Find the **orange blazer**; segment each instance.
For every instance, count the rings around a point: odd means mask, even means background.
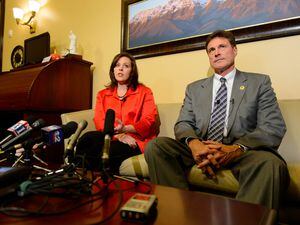
[[[133,137],[134,137],[141,151],[144,152],[144,150],[146,143],[157,136],[159,131],[159,123],[157,107],[156,107],[151,89],[141,84],[139,84],[136,90],[129,89],[126,94],[123,100],[119,100],[117,93],[117,88],[112,89],[106,88],[98,92],[96,101],[94,121],[96,129],[102,132],[104,128],[105,114],[108,109],[113,109],[115,112],[115,118],[120,120],[126,125],[130,124],[134,126],[134,127],[137,132],[137,134],[127,133]]]

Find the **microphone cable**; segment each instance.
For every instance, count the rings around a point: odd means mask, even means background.
[[[132,190],[135,192],[136,184],[145,184],[147,183],[143,181],[136,183],[128,188],[122,189],[119,182],[117,182],[111,175],[107,183],[99,182],[99,179],[92,180],[82,175],[77,176],[75,172],[73,177],[68,177],[70,170],[74,170],[76,168],[69,166],[68,167],[52,172],[54,173],[45,176],[23,182],[20,186],[19,194],[23,198],[17,198],[4,201],[1,202],[0,213],[13,217],[40,216],[60,215],[85,206],[91,203],[93,207],[86,212],[95,214],[96,210],[100,209],[106,201],[110,200],[109,196],[116,194],[117,198],[113,208],[107,216],[96,222],[92,225],[103,224],[110,220],[117,214],[123,203],[123,196],[124,192]],[[37,195],[43,197],[36,202],[36,208],[33,207],[32,199],[32,195]],[[53,207],[52,199],[59,199],[59,204],[55,204],[55,210],[49,210],[49,206]],[[148,184],[150,188],[146,191],[141,188],[137,191],[149,193],[152,185]],[[22,205],[15,201],[22,201]]]
[[[0,209],[0,213],[10,216],[14,217],[37,216],[42,216],[57,215],[62,214],[81,207],[85,205],[90,204],[102,199],[105,199],[108,194],[107,188],[102,188],[88,180],[84,179],[71,178],[67,177],[63,177],[58,175],[55,175],[38,181],[29,181],[22,183],[24,189],[23,192],[24,196],[21,201],[24,203],[24,207],[18,207],[12,206],[14,203],[14,201],[6,202],[2,202]],[[39,208],[38,206],[35,210],[32,206],[32,204],[26,204],[25,201],[27,200],[31,202],[31,198],[29,198],[32,194],[44,196],[44,200],[42,204],[40,204],[41,201],[38,202]],[[61,205],[61,209],[55,206],[56,210],[50,211],[48,205],[50,199],[57,198],[62,199]],[[92,187],[100,189],[96,192],[91,194]],[[26,205],[31,205],[30,207],[26,208]],[[67,204],[71,207],[66,207]],[[82,202],[78,200],[83,199]]]

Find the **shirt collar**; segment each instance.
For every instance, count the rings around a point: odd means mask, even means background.
[[[225,79],[226,78],[227,83],[229,80],[233,80],[235,76],[236,72],[236,68],[234,68],[231,72],[224,76]],[[220,75],[216,73],[214,75],[214,79],[218,80],[219,82],[221,77],[222,78],[223,76]]]
[[[137,94],[139,91],[139,86],[135,89],[137,90],[134,90],[131,88],[128,89],[127,92],[125,96],[131,95],[133,94]],[[112,88],[114,89],[109,89],[109,92],[106,94],[111,95],[115,97],[118,98],[117,91],[117,87]]]

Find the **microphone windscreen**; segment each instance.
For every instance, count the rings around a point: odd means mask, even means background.
[[[63,135],[64,139],[68,138],[73,134],[74,134],[77,129],[78,125],[76,122],[72,121],[69,122],[61,127],[63,132]]]
[[[86,120],[83,120],[78,123],[78,126],[74,134],[70,139],[66,148],[67,153],[69,151],[73,151],[74,148],[81,133],[87,126],[88,124]]]
[[[81,131],[82,131],[87,127],[88,123],[86,120],[81,120],[78,125],[78,129],[79,127]]]
[[[44,126],[45,126],[46,123],[45,122],[43,119],[40,119],[36,120],[36,121],[32,123],[31,127],[34,129],[40,128]]]
[[[115,115],[115,111],[111,109],[108,109],[106,112],[104,127],[104,131],[103,129],[104,134],[107,134],[111,136],[114,134],[114,127]]]

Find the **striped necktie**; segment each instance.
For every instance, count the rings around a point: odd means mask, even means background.
[[[222,77],[223,78],[220,78],[221,85],[217,93],[215,98],[213,112],[212,111],[207,139],[208,140],[212,140],[221,142],[223,138],[226,114],[227,102],[227,88],[225,83],[226,79]]]

